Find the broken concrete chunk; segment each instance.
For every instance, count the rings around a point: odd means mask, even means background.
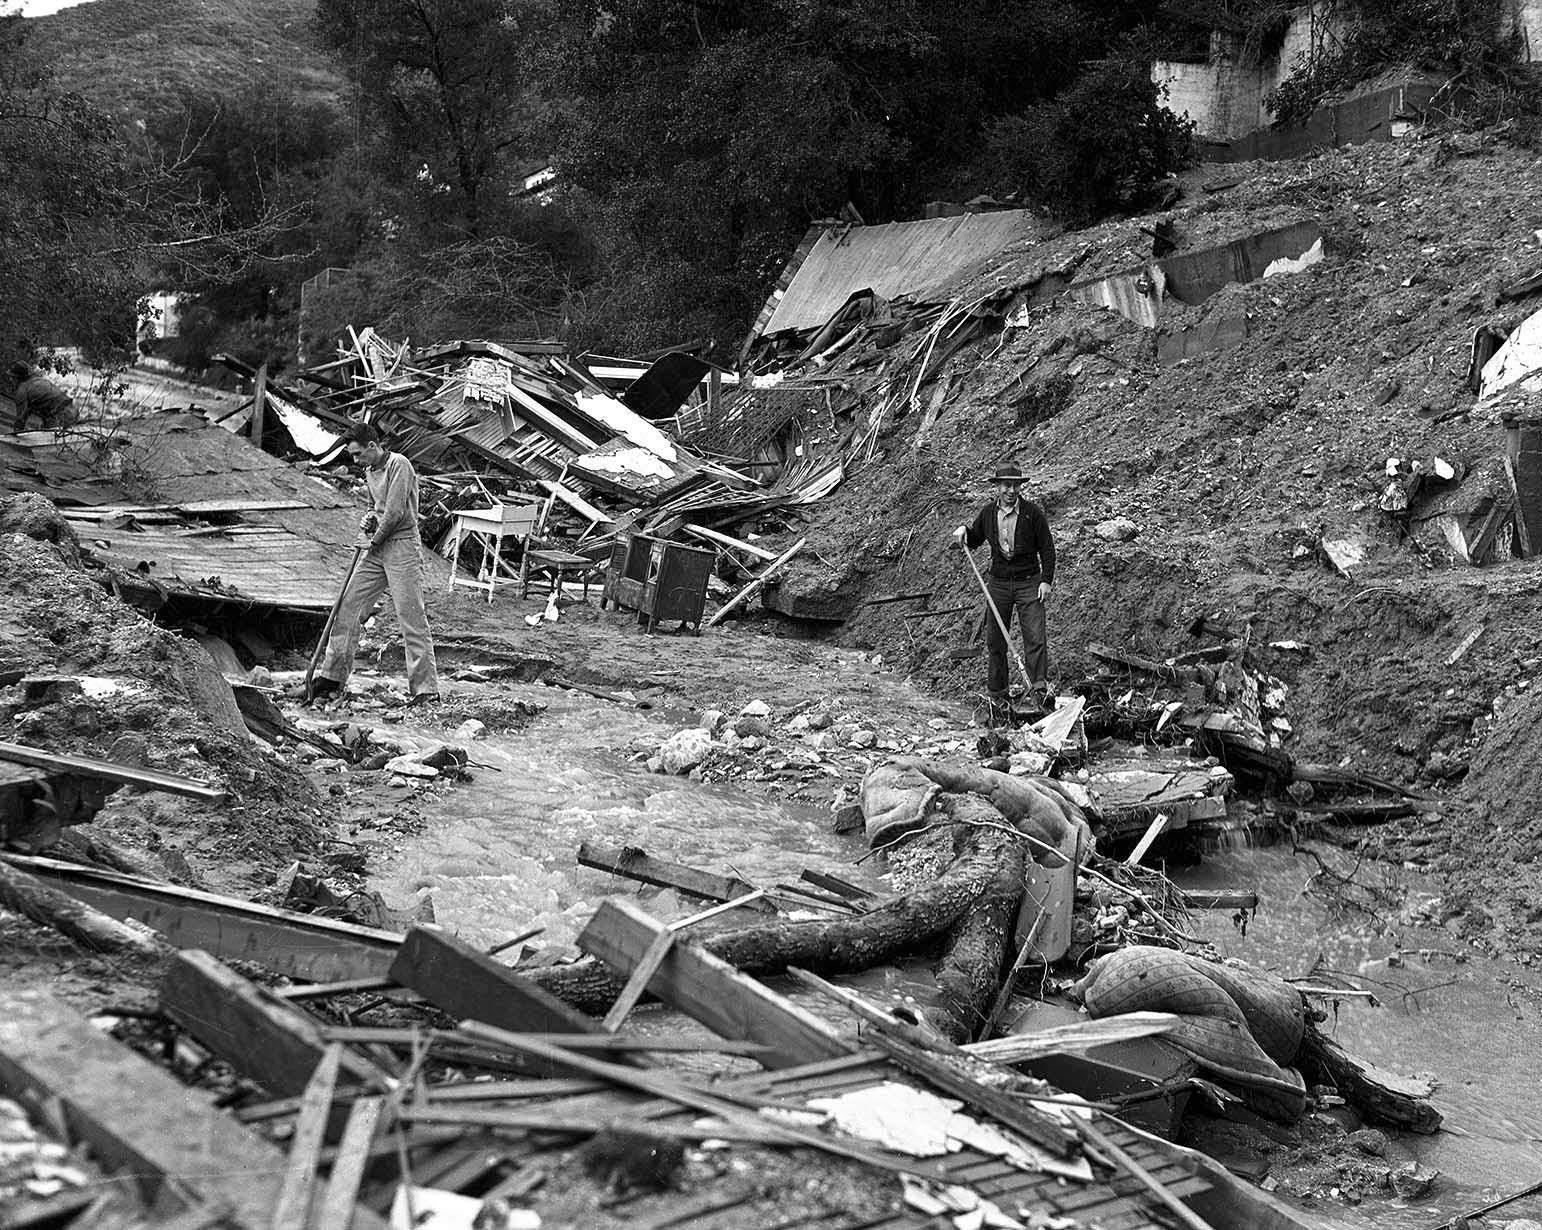
[[[715,735],[720,731],[727,717],[722,711],[714,709],[705,710],[700,716],[699,727]]]
[[[747,717],[757,717],[766,718],[770,716],[772,711],[769,705],[761,699],[754,699],[740,709],[740,716]]]
[[[1362,1128],[1350,1134],[1349,1139],[1360,1151],[1370,1156],[1384,1156],[1388,1147],[1388,1137],[1381,1131],[1374,1128]]]
[[[453,737],[460,740],[474,740],[486,734],[487,728],[484,723],[474,718],[465,720],[454,732]]]
[[[848,740],[849,746],[861,749],[869,748],[875,745],[877,741],[876,733],[869,729],[860,729],[851,734]]]

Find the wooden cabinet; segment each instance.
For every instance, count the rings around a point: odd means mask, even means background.
[[[602,608],[608,600],[620,608],[633,609],[650,632],[662,621],[680,621],[699,633],[706,598],[707,584],[715,562],[717,552],[650,536],[634,535],[614,546],[601,599]]]

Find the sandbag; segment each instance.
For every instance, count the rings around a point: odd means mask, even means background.
[[[901,762],[891,762],[874,767],[863,778],[859,796],[869,845],[874,847],[890,843],[905,833],[925,826],[929,822],[932,806],[942,788],[911,765]]]
[[[1168,948],[1136,945],[1095,960],[1076,988],[1091,1017],[1102,1018],[1137,1011],[1167,1011],[1181,1018],[1166,1040],[1198,1061],[1208,1072],[1240,1088],[1252,1108],[1273,1118],[1292,1120],[1305,1112],[1305,1082],[1296,1070],[1282,1065],[1295,1058],[1305,1021],[1299,993],[1266,972],[1240,966],[1225,966]],[[1254,1031],[1254,1024],[1271,1043],[1272,1054],[1264,1049]]]
[[[950,792],[974,794],[985,799],[1010,823],[1020,831],[1056,849],[1069,848],[1069,836],[1076,835],[1077,861],[1084,861],[1092,852],[1094,843],[1091,831],[1080,809],[1038,778],[1015,776],[974,766],[959,766],[917,759],[898,761]],[[1034,861],[1051,866],[1060,865],[1060,856],[1036,846],[1028,852]]]

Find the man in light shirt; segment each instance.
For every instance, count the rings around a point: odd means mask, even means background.
[[[987,686],[993,710],[1010,711],[1006,640],[1001,627],[1009,628],[1016,610],[1031,687],[1039,700],[1049,700],[1045,605],[1052,592],[1056,560],[1053,539],[1042,507],[1020,495],[1024,478],[1017,465],[1004,465],[992,476],[996,497],[982,508],[971,525],[957,527],[953,535],[958,546],[971,551],[989,542],[991,558],[986,589],[1000,620],[986,619],[988,657]]]
[[[418,521],[418,476],[406,456],[388,451],[374,426],[356,423],[347,434],[347,448],[354,461],[362,467],[373,508],[361,521],[361,537],[355,545],[366,550],[345,592],[324,657],[312,685],[314,699],[343,692],[356,654],[362,619],[389,588],[403,640],[411,705],[434,702],[439,696],[436,662],[422,594],[423,566]]]

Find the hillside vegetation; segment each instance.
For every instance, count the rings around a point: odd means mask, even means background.
[[[113,116],[130,121],[148,120],[182,107],[188,97],[221,97],[261,82],[309,101],[336,98],[345,87],[345,75],[320,47],[310,25],[316,0],[95,0],[30,22],[36,53],[52,62],[60,85],[81,93]]]

